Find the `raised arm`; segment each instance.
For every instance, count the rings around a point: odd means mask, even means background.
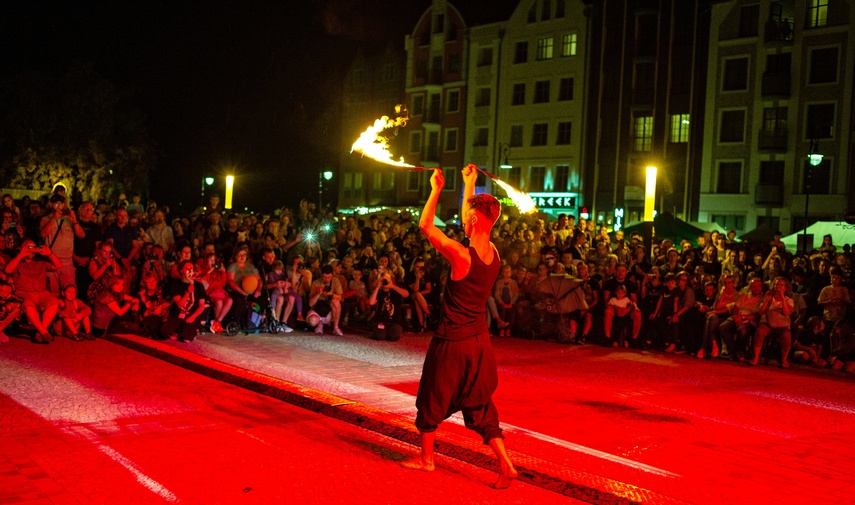
[[[434,220],[437,206],[441,192],[444,186],[444,176],[441,170],[435,170],[431,178],[431,193],[428,198],[420,218],[419,229],[438,252],[450,260],[454,264],[458,258],[462,255],[465,250],[461,244],[449,238],[434,224]],[[468,209],[467,199],[464,195],[464,201],[463,208]],[[465,212],[460,217],[464,218]]]

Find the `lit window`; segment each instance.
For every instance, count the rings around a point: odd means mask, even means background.
[[[653,131],[652,133],[653,120],[653,116],[641,116],[635,118],[635,129],[634,133],[635,141],[635,151],[650,151],[652,147]]]
[[[827,26],[827,15],[829,0],[811,0],[809,12],[809,26],[812,28]]]
[[[568,34],[564,34],[562,38],[562,49],[561,56],[564,57],[571,56],[575,56],[577,52],[577,33],[570,33]]]
[[[545,60],[553,58],[553,37],[546,37],[538,40],[537,49],[537,60]]]
[[[689,114],[673,114],[671,117],[671,143],[687,143],[689,136]]]

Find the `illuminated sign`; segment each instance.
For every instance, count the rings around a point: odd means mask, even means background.
[[[543,193],[529,193],[529,195],[533,200],[538,209],[576,209],[578,193],[545,192]]]
[[[623,226],[624,218],[624,212],[626,211],[622,208],[615,208],[614,212],[615,222],[613,226],[613,230],[616,231],[620,230]]]

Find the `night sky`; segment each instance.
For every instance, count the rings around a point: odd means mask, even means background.
[[[148,132],[158,151],[158,166],[151,178],[150,196],[160,203],[197,205],[203,175],[223,176],[231,168],[237,177],[235,206],[267,210],[314,196],[317,166],[337,166],[339,140],[336,114],[340,105],[341,79],[357,46],[375,46],[389,40],[401,44],[430,3],[426,0],[302,0],[270,1],[248,0],[149,2],[46,1],[0,2],[0,79],[34,69],[62,76],[74,60],[94,64],[94,70],[115,84],[120,90],[129,92],[132,103],[146,115]],[[506,19],[516,2],[504,0],[488,5],[480,0],[460,0],[457,4],[469,25]]]

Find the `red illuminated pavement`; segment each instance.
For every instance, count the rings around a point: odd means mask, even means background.
[[[155,342],[129,336],[91,343],[60,342],[40,347],[19,339],[0,347],[0,399],[3,416],[0,489],[11,479],[50,503],[111,503],[108,493],[133,492],[139,502],[178,500],[190,503],[262,503],[297,497],[316,503],[428,503],[437,501],[487,503],[567,503],[574,498],[593,503],[854,503],[852,434],[855,429],[855,382],[851,376],[797,368],[757,367],[671,355],[588,346],[578,347],[507,338],[493,339],[499,360],[500,386],[495,398],[506,433],[506,442],[523,475],[508,493],[490,490],[485,484],[491,480],[489,451],[455,417],[439,429],[440,471],[428,476],[400,470],[395,461],[414,452],[414,395],[429,336],[407,335],[398,343],[375,342],[357,334],[338,337],[296,333],[286,335],[203,335],[193,343]],[[29,503],[13,497],[0,491],[0,503]],[[49,490],[64,489],[61,500],[50,498]],[[219,379],[204,378],[187,368]]]

